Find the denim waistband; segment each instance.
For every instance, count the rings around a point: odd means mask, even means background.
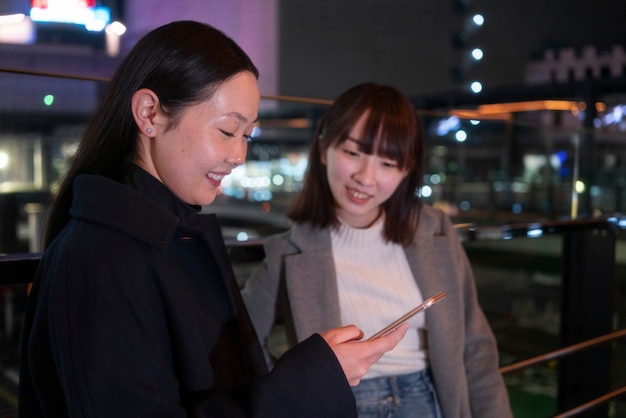
[[[431,373],[429,367],[420,371],[407,374],[388,376],[384,376],[367,379],[362,380],[359,385],[352,388],[355,393],[359,391],[368,391],[372,389],[379,389],[386,386],[390,388],[394,388],[398,386],[413,386],[426,383],[430,385],[432,381]]]
[[[355,398],[360,417],[374,418],[387,417],[399,418],[414,417],[416,411],[420,411],[420,417],[441,418],[442,415],[436,390],[431,377],[430,368],[416,372],[400,375],[379,377],[362,380],[360,384],[352,388]]]

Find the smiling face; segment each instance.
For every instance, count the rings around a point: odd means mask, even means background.
[[[395,191],[400,183],[406,175],[406,171],[399,168],[397,162],[388,158],[375,154],[366,154],[359,150],[359,142],[362,137],[369,112],[365,112],[358,120],[349,133],[346,140],[328,148],[322,156],[322,161],[326,165],[327,177],[337,210],[337,216],[347,224],[355,228],[363,228],[373,223],[380,214],[381,206]]]
[[[162,112],[157,111],[152,119],[149,134],[147,128],[140,126],[138,150],[135,162],[164,184],[185,203],[197,205],[207,205],[213,202],[217,194],[222,179],[236,167],[245,162],[248,141],[258,116],[260,96],[257,80],[251,72],[241,72],[219,86],[209,100],[187,107],[173,125]]]

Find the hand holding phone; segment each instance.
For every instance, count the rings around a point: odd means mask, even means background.
[[[444,298],[446,294],[444,292],[440,292],[426,300],[415,308],[405,314],[396,320],[367,339],[370,340],[383,336],[389,333],[413,316],[429,308],[435,304],[435,303]]]

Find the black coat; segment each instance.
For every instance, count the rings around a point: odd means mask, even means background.
[[[75,180],[70,222],[44,253],[30,295],[25,322],[20,382],[19,412],[21,417],[224,417],[256,416],[263,417],[343,417],[356,415],[353,397],[336,357],[320,336],[316,335],[295,348],[268,374],[258,341],[242,301],[225,248],[217,219],[212,215],[202,215],[178,199],[159,182],[141,169],[135,168],[128,186],[97,175],[81,175]]]

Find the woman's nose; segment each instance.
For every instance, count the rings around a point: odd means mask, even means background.
[[[235,145],[230,154],[228,155],[227,162],[231,164],[235,167],[241,165],[245,162],[247,151],[247,143],[246,139],[241,141],[236,141],[238,145]]]
[[[357,169],[353,175],[353,179],[360,184],[365,186],[374,184],[376,176],[376,168],[371,158],[366,157],[362,160]]]

